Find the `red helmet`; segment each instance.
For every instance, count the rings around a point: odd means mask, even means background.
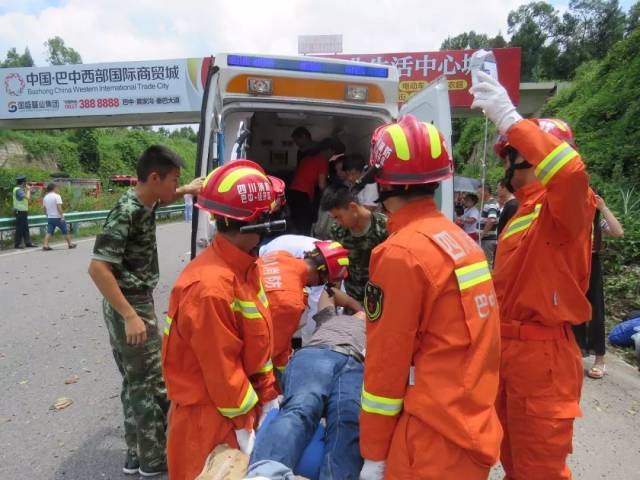
[[[496,155],[503,159],[505,159],[507,155],[507,149],[510,145],[506,135],[499,135],[494,144],[493,148]]]
[[[280,178],[268,175],[268,178],[271,182],[275,198],[274,203],[272,206],[272,211],[274,212],[280,210],[286,203],[286,198],[285,193],[286,185],[284,181]]]
[[[326,277],[326,281],[332,283],[341,281],[347,277],[349,262],[348,256],[350,252],[346,249],[337,241],[319,241],[315,242],[316,249],[305,255],[305,258],[311,258],[316,261],[317,267],[322,276]]]
[[[441,181],[453,175],[453,165],[448,153],[443,136],[434,125],[418,121],[413,115],[404,115],[399,122],[381,126],[374,133],[372,137],[372,147],[369,165],[377,170],[375,177],[377,183],[393,185],[407,185],[432,183]]]
[[[261,214],[270,213],[275,197],[272,185],[264,171],[259,165],[248,160],[239,159],[226,164],[213,170],[205,179],[201,192],[198,196],[196,206],[213,214],[245,222],[251,222],[257,219]]]
[[[542,130],[553,135],[557,138],[568,143],[573,146],[575,146],[575,138],[571,128],[565,121],[558,119],[540,118],[542,119],[534,119],[534,120]]]

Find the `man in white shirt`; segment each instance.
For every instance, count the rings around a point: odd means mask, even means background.
[[[44,251],[49,251],[53,249],[48,245],[50,237],[54,234],[56,228],[58,228],[62,233],[70,249],[75,248],[76,244],[72,243],[67,224],[64,219],[64,215],[62,206],[63,202],[61,196],[59,195],[57,185],[50,183],[47,187],[47,192],[43,199],[43,207],[48,221],[47,228],[47,232],[44,239],[43,248]]]

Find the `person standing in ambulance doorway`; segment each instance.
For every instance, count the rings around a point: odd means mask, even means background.
[[[560,120],[524,120],[517,112],[506,91],[498,82],[482,72],[478,72],[478,83],[470,90],[475,97],[472,107],[481,108],[502,135],[503,158],[508,188],[514,192],[519,204],[518,210],[501,233],[494,271],[494,280],[500,308],[502,344],[500,387],[496,407],[505,433],[501,451],[501,461],[508,480],[555,480],[572,478],[565,459],[571,451],[574,418],[582,415],[579,404],[583,373],[582,358],[570,326],[591,318],[590,306],[585,294],[589,284],[592,224],[596,202],[589,185],[589,177],[579,154],[571,144],[573,136],[568,125]]]
[[[494,407],[498,386],[500,341],[498,308],[489,266],[482,250],[470,237],[439,211],[433,198],[439,183],[452,175],[453,167],[442,135],[433,124],[419,122],[410,114],[398,122],[381,127],[374,133],[370,169],[379,187],[381,201],[389,214],[387,240],[373,250],[370,263],[370,279],[365,288],[364,305],[367,318],[367,347],[360,424],[360,449],[365,461],[359,479],[483,480],[487,478],[490,468],[497,460],[502,433]]]
[[[253,446],[256,421],[261,409],[267,411],[278,405],[272,363],[273,333],[268,301],[260,279],[254,251],[260,240],[260,233],[242,233],[242,227],[260,224],[268,220],[276,200],[271,183],[260,166],[248,160],[236,160],[216,169],[209,174],[197,199],[196,207],[213,214],[218,232],[211,245],[191,262],[180,275],[172,290],[164,330],[162,353],[162,368],[171,405],[167,449],[169,473],[171,480],[193,480],[201,473],[208,455],[217,445],[226,444],[250,454]]]
[[[292,353],[291,342],[293,335],[299,327],[301,319],[307,306],[307,292],[305,287],[339,283],[346,277],[349,263],[349,251],[343,248],[340,243],[331,241],[317,241],[314,250],[306,253],[304,259],[297,258],[285,250],[273,251],[259,258],[258,263],[272,318],[274,333],[273,360],[276,378],[280,380]],[[352,299],[351,308],[360,308],[359,303]]]

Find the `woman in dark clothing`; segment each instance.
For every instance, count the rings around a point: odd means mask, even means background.
[[[588,354],[592,352],[596,355],[593,366],[588,370],[587,375],[591,378],[600,379],[604,376],[606,369],[604,358],[606,350],[605,343],[606,339],[605,330],[605,308],[603,286],[603,275],[601,259],[602,241],[603,234],[613,237],[620,237],[624,234],[622,226],[601,197],[596,194],[597,208],[593,228],[594,228],[591,269],[589,288],[587,296],[592,306],[592,320],[573,327],[577,342],[584,354]]]

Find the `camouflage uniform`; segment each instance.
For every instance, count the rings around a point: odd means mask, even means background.
[[[120,199],[108,216],[101,234],[97,236],[93,253],[93,259],[109,262],[119,286],[125,296],[147,327],[147,341],[141,346],[131,346],[127,344],[123,319],[107,301],[103,299],[103,311],[116,364],[123,377],[121,397],[124,413],[125,440],[130,451],[137,452],[142,466],[154,468],[165,461],[166,439],[165,435],[166,417],[169,404],[161,370],[161,348],[162,340],[159,334],[152,293],[159,279],[159,273],[155,229],[155,208],[149,208],[140,202],[133,190],[129,190]]]
[[[372,250],[376,246],[386,240],[388,233],[386,227],[387,216],[377,212],[372,213],[371,222],[368,228],[361,234],[355,234],[350,230],[343,227],[335,223],[331,230],[333,240],[339,241],[344,247],[350,250],[349,261],[348,277],[345,281],[345,289],[347,294],[361,302],[363,301],[365,285],[369,279],[369,262]]]

